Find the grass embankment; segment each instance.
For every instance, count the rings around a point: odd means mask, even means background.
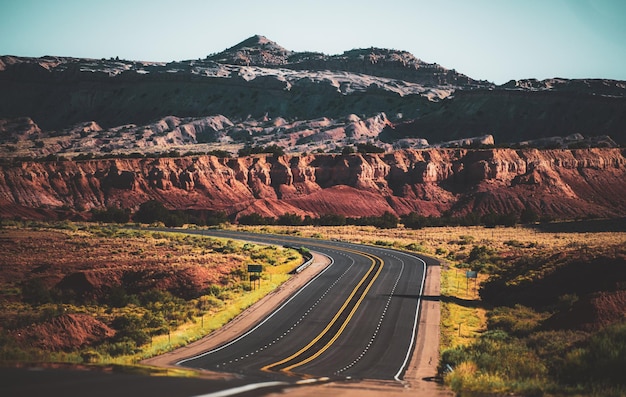
[[[454,267],[444,266],[441,273],[441,317],[440,344],[443,349],[469,344],[476,339],[478,335],[486,329],[486,310],[483,306],[478,293],[478,285],[488,277],[480,273],[477,278],[467,278],[465,269]]]
[[[109,363],[128,364],[168,351],[198,339],[221,327],[288,279],[288,273],[302,263],[302,256],[293,249],[176,233],[129,230],[118,227],[65,223],[56,224],[15,224],[0,230],[0,242],[7,255],[0,259],[0,266],[5,270],[4,277],[0,277],[0,301],[2,305],[0,336],[0,360]],[[264,268],[260,282],[250,284],[246,266],[251,263],[262,264]],[[66,332],[61,341],[56,339],[53,333]],[[103,334],[95,338],[90,338],[89,333]]]
[[[141,352],[125,356],[114,358],[113,363],[129,364],[170,351],[176,348],[184,346],[205,336],[227,324],[238,315],[288,280],[289,274],[299,264],[290,262],[270,269],[265,268],[266,272],[260,283],[255,285],[252,289],[245,288],[245,293],[240,293],[225,301],[218,310],[211,311],[194,317],[190,321],[186,322],[167,335],[163,334],[152,338],[150,345],[142,347]]]

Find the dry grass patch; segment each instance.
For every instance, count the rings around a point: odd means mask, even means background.
[[[488,276],[479,274],[477,279],[467,279],[466,274],[466,269],[461,269],[454,267],[443,268],[441,279],[441,327],[440,350],[470,343],[482,332],[486,329],[486,314],[487,310],[483,307],[478,294],[477,287],[481,281],[485,280]]]

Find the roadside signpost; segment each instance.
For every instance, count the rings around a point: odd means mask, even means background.
[[[466,283],[467,281],[466,290],[466,294],[469,290],[469,279],[472,278],[475,280],[475,288],[476,290],[477,276],[477,271],[466,271]]]
[[[247,270],[248,270],[250,285],[251,290],[252,288],[256,289],[257,283],[258,281],[258,286],[260,287],[261,278],[261,274],[263,270],[263,266],[258,264],[248,264]]]

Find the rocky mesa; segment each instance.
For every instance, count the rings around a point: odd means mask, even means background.
[[[599,216],[609,217],[626,215],[626,151],[622,149],[539,150],[535,149],[442,149],[414,150],[409,149],[390,153],[371,154],[259,155],[236,158],[220,158],[208,155],[178,157],[16,162],[5,165],[0,171],[0,214],[3,218],[24,217],[49,217],[61,210],[82,214],[94,208],[117,207],[135,209],[147,200],[158,200],[171,209],[202,211],[223,211],[233,218],[250,212],[272,217],[287,213],[314,216],[337,214],[353,217],[380,215],[387,211],[399,215],[415,212],[425,215],[480,213],[519,213],[525,209],[531,209],[540,214],[560,218]]]
[[[115,145],[119,134],[131,128],[138,145],[129,150],[141,150],[153,131],[157,136],[147,144],[172,145],[198,144],[195,136],[186,141],[153,130],[152,126],[169,117],[189,120],[183,124],[207,124],[202,119],[217,117],[230,120],[234,126],[211,129],[198,140],[203,143],[225,139],[231,144],[243,145],[264,138],[279,140],[283,129],[279,126],[261,126],[266,120],[284,120],[286,125],[298,125],[317,137],[300,136],[278,143],[289,152],[337,149],[332,145],[325,145],[321,141],[335,142],[337,137],[325,137],[329,125],[320,127],[318,119],[330,120],[334,129],[352,123],[343,121],[353,114],[364,120],[385,114],[390,124],[382,132],[372,128],[366,138],[346,134],[341,145],[377,138],[390,145],[404,139],[437,143],[491,134],[497,144],[512,144],[554,136],[563,137],[578,134],[587,137],[608,136],[619,145],[626,143],[626,82],[603,79],[526,79],[499,85],[475,79],[435,63],[425,62],[405,51],[376,48],[353,49],[337,55],[291,51],[258,34],[224,51],[204,58],[165,63],[114,59],[87,59],[51,56],[32,58],[5,55],[0,57],[0,124],[4,124],[0,144],[8,133],[10,146],[0,146],[0,155],[11,156],[21,145],[18,137],[26,123],[36,125],[46,137],[60,138],[52,142],[44,141],[49,152],[68,151],[67,135],[72,135],[78,124],[93,123],[102,131],[82,131],[91,137],[106,140],[107,148],[116,151],[124,149]]]

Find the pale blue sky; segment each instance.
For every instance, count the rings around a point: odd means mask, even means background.
[[[261,34],[290,50],[303,51],[307,50],[335,54],[351,49],[375,46],[405,50],[428,62],[436,62],[447,68],[453,68],[476,79],[484,79],[501,84],[511,79],[564,77],[569,78],[609,78],[626,80],[626,0],[393,0],[371,1],[317,0],[313,1],[283,0],[233,0],[219,1],[183,0],[173,1],[151,0],[0,0],[0,55],[37,56],[52,55],[99,58],[116,56],[130,60],[167,61],[201,58],[229,47],[254,34]]]

